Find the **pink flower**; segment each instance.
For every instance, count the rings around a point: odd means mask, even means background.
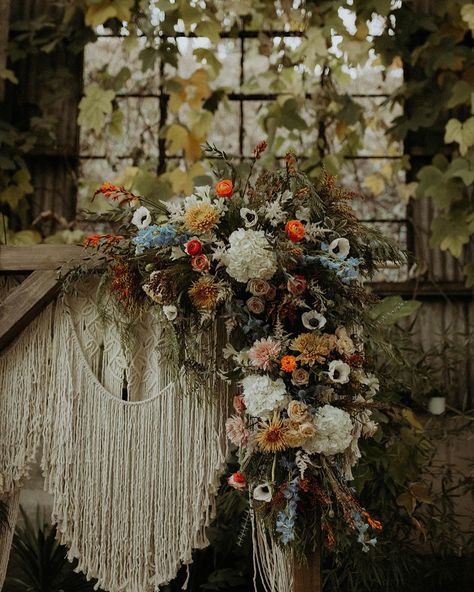
[[[201,272],[206,271],[210,268],[210,263],[206,255],[202,254],[201,254],[194,256],[191,260],[191,264],[194,269],[195,270]]]
[[[307,283],[305,278],[301,275],[296,275],[290,278],[287,283],[287,288],[290,293],[295,296],[298,296],[304,293],[307,287]]]
[[[226,433],[229,440],[235,445],[240,447],[246,445],[248,441],[249,437],[249,433],[245,426],[243,419],[240,416],[234,415],[227,419],[226,424]]]
[[[234,410],[238,413],[242,413],[246,408],[245,404],[241,395],[235,395],[233,399],[233,404]]]
[[[275,341],[271,338],[262,338],[254,343],[248,354],[252,365],[263,370],[268,370],[270,367],[272,362],[277,359],[281,350],[281,344]]]
[[[227,481],[228,485],[229,485],[235,489],[239,490],[243,490],[247,488],[247,483],[246,479],[244,475],[238,471],[238,472],[234,473],[228,477]]]

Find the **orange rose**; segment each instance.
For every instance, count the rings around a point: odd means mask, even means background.
[[[293,242],[298,242],[302,240],[305,234],[305,230],[303,224],[297,220],[291,220],[286,223],[285,230],[289,239]]]
[[[296,363],[296,357],[291,355],[286,355],[280,361],[282,370],[289,373],[293,372],[296,368],[297,364]]]
[[[232,196],[233,192],[233,184],[231,180],[227,179],[218,182],[215,187],[217,195],[220,197],[228,198]]]

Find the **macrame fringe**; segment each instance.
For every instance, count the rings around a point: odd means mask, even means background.
[[[42,445],[41,465],[46,488],[54,497],[52,520],[58,525],[58,539],[69,548],[69,559],[78,559],[77,570],[97,580],[97,586],[112,592],[150,592],[174,578],[180,566],[192,562],[192,550],[208,545],[205,530],[213,518],[220,473],[224,470],[227,451],[224,425],[230,398],[227,385],[218,379],[216,372],[210,372],[196,396],[187,394],[183,381],[176,381],[165,362],[152,365],[157,356],[155,335],[142,342],[152,344],[151,351],[142,352],[134,362],[135,368],[148,369],[135,383],[152,386],[153,397],[139,401],[122,401],[97,378],[105,372],[104,351],[109,358],[117,348],[87,346],[95,341],[84,337],[96,321],[96,310],[70,301],[51,306],[37,318],[0,358],[1,381],[0,410],[0,470],[3,474],[4,492],[8,493],[21,484],[35,458],[37,449]],[[215,326],[202,345],[202,352],[216,352],[206,362],[217,365],[222,336]],[[118,388],[124,369],[118,362],[106,379]]]
[[[251,517],[253,552],[254,580],[254,587],[257,591],[257,578],[264,587],[265,592],[292,592],[293,588],[293,562],[291,554],[285,553],[269,534],[266,530],[263,522],[255,516],[252,506],[250,510]]]

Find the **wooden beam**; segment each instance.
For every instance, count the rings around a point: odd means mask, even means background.
[[[39,270],[54,270],[73,260],[83,259],[89,255],[82,246],[66,245],[57,245],[55,244],[47,245],[20,246],[0,246],[0,271],[18,271],[16,272]]]
[[[42,271],[35,271],[26,278],[20,285],[7,295],[5,299],[0,305],[0,349],[4,348],[11,343],[14,339],[39,313],[55,296],[60,288],[56,270],[44,270]]]

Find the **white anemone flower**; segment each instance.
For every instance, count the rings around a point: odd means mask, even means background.
[[[337,238],[332,241],[329,246],[329,252],[334,255],[335,255],[341,259],[345,259],[349,253],[350,249],[350,245],[349,241],[345,238]]]
[[[272,500],[272,493],[273,493],[271,485],[267,482],[259,485],[253,490],[253,498],[258,501],[269,502]]]
[[[151,222],[151,215],[149,210],[145,207],[141,205],[134,213],[132,219],[132,223],[139,229],[143,229],[149,226]]]
[[[258,214],[253,210],[245,207],[240,209],[240,215],[241,217],[244,221],[246,228],[250,228],[256,225],[258,221]]]
[[[331,362],[330,361],[328,374],[331,380],[336,383],[344,384],[349,381],[350,370],[350,366],[346,363],[340,360],[335,360]]]
[[[178,308],[174,305],[167,305],[163,306],[163,312],[166,317],[169,321],[173,321],[177,318],[178,312]]]
[[[327,321],[323,314],[316,311],[308,311],[303,313],[301,318],[304,327],[311,330],[321,329],[325,326]]]

